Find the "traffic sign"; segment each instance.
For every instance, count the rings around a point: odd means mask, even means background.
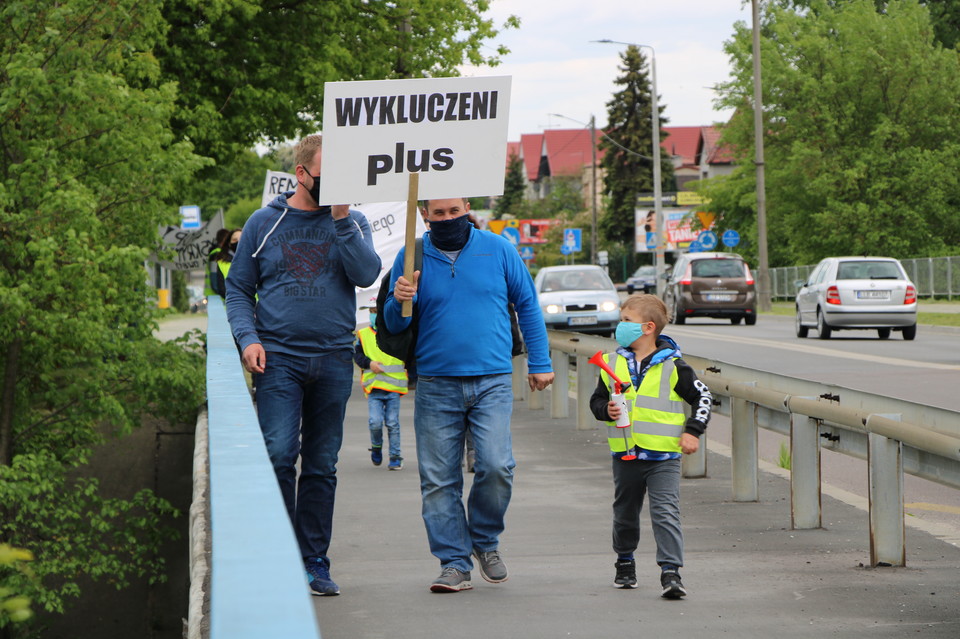
[[[693,240],[695,241],[690,242],[688,246],[688,252],[693,253],[700,252],[703,250],[698,240]]]
[[[197,229],[201,228],[200,207],[196,205],[187,205],[179,207],[182,221],[181,226],[182,229]]]
[[[732,248],[738,245],[740,240],[740,237],[738,232],[734,230],[728,230],[723,233],[722,238],[723,244],[728,247]]]
[[[657,248],[657,237],[655,232],[649,231],[651,232],[646,232],[646,248],[651,250]]]
[[[718,246],[718,238],[715,232],[711,231],[702,231],[698,236],[697,240],[702,250],[707,251],[711,251]]]
[[[500,235],[506,239],[514,246],[519,246],[520,242],[520,236],[519,229],[515,227],[508,226],[503,228]]]
[[[567,254],[571,252],[578,252],[582,250],[581,238],[582,236],[582,230],[578,228],[573,229],[564,229],[564,236],[563,245],[569,249]]]
[[[562,243],[560,250],[561,254],[566,255],[572,254],[573,250],[573,249],[565,243],[563,245]]]
[[[519,248],[520,257],[524,260],[530,260],[534,259],[534,251],[533,247],[529,246],[523,246]]]

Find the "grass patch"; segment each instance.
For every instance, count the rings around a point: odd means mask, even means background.
[[[787,470],[791,470],[791,463],[790,452],[785,442],[781,442],[780,444],[778,462],[778,466]]]

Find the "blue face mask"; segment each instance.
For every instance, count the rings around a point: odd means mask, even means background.
[[[369,315],[370,326],[375,328],[376,326],[377,313],[373,312],[370,312]]]
[[[629,348],[631,344],[643,335],[643,323],[637,323],[633,322],[621,321],[616,328],[615,338],[618,343],[625,348]]]

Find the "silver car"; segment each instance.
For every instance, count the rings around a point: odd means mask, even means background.
[[[796,296],[796,335],[801,338],[806,337],[810,328],[816,328],[820,339],[828,339],[836,330],[861,329],[876,330],[880,339],[887,339],[893,330],[900,331],[905,340],[914,340],[917,328],[917,291],[898,260],[884,257],[831,257],[823,260],[816,266],[807,281],[803,282]]]
[[[535,284],[547,328],[610,336],[615,330],[620,317],[620,301],[616,287],[602,268],[594,265],[546,266],[537,273]]]

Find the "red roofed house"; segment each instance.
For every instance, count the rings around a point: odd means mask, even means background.
[[[534,187],[538,177],[540,162],[540,152],[542,145],[543,134],[522,134],[520,142],[520,156],[523,161],[526,173],[527,185],[525,197],[528,199],[536,199],[536,191]]]
[[[594,151],[591,145],[590,129],[582,128],[576,129],[548,129],[544,131],[539,155],[540,159],[534,190],[534,197],[539,200],[549,194],[552,178],[576,178],[584,195],[585,206],[589,208],[592,190],[596,195],[598,207],[603,191],[603,173],[600,164],[604,151],[598,148]],[[600,140],[601,130],[595,130],[594,145]],[[595,191],[591,189],[591,181],[594,177],[597,182]],[[594,157],[596,161],[596,171],[592,170]]]
[[[507,150],[506,155],[507,167],[504,169],[508,168],[511,156],[521,156],[521,148],[519,142],[511,142],[507,141]]]
[[[677,191],[691,190],[685,187],[686,183],[700,179],[700,169],[697,159],[697,153],[702,127],[698,126],[684,126],[676,127],[668,126],[662,128],[663,134],[661,141],[662,151],[672,158]]]
[[[715,126],[701,127],[701,134],[696,153],[696,160],[699,167],[700,179],[705,179],[730,174],[733,170],[733,156],[729,148],[719,144],[721,129]]]

